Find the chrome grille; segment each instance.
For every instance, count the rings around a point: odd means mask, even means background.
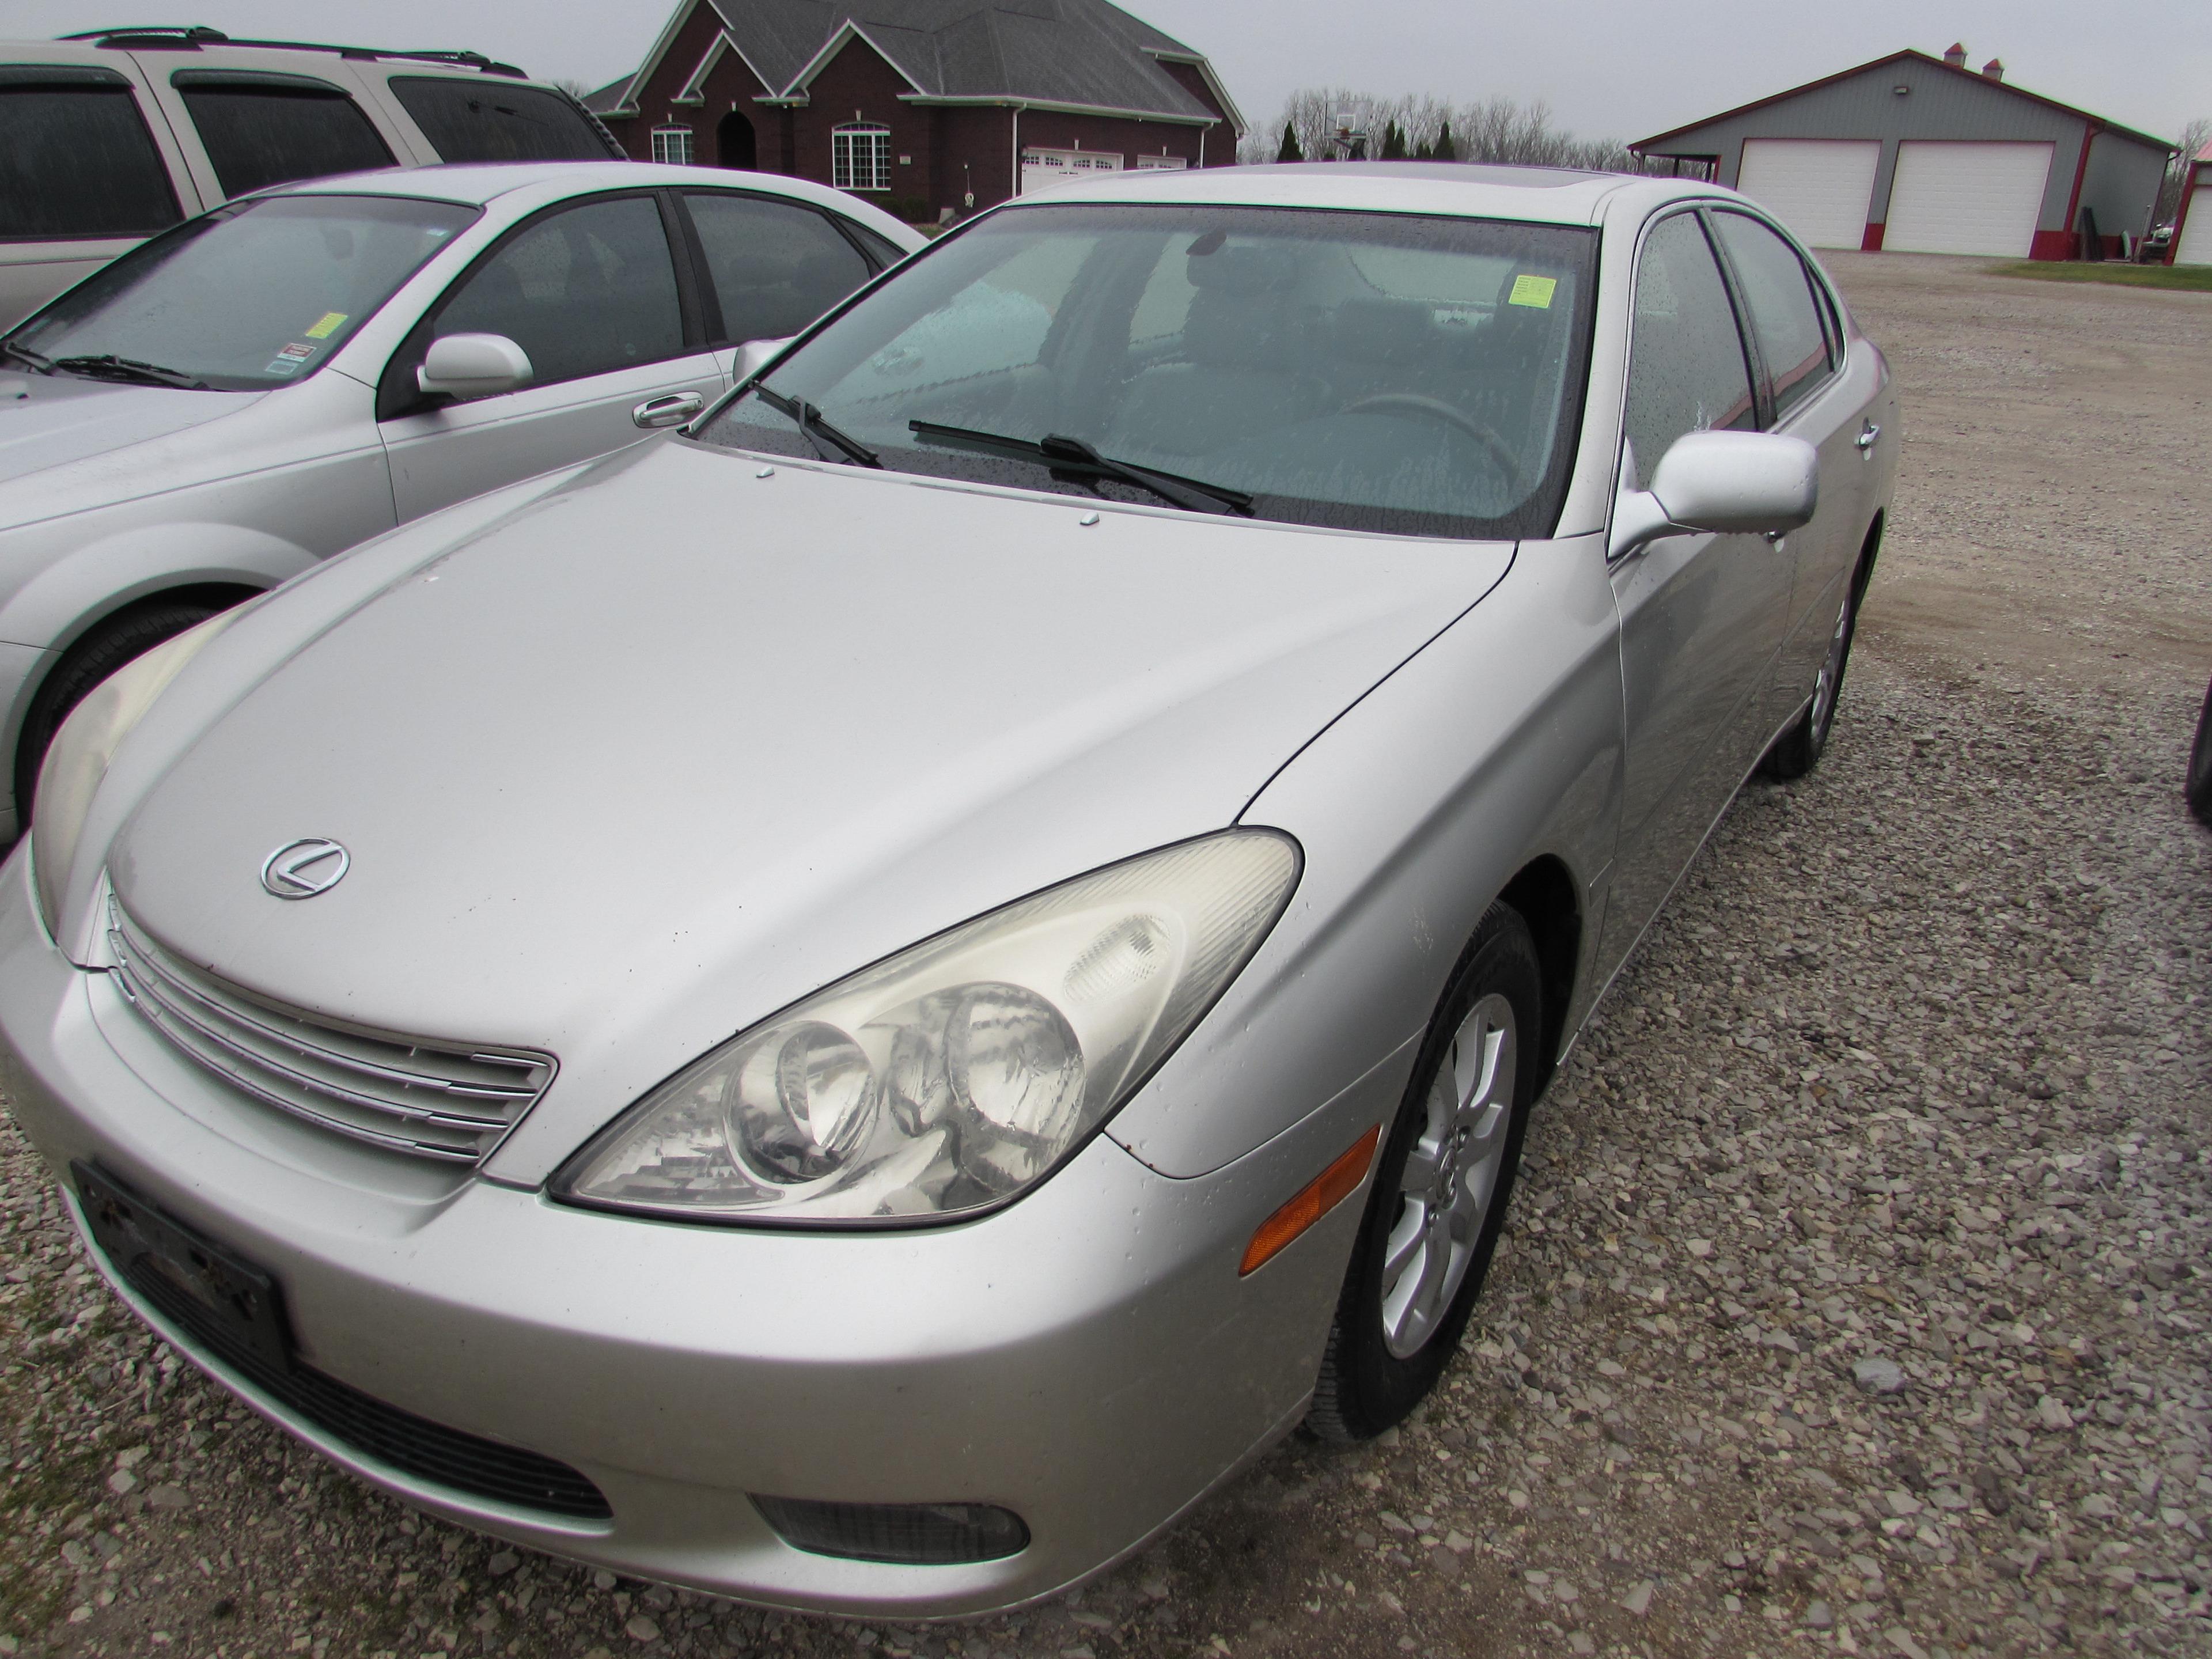
[[[371,1035],[310,1020],[265,1003],[184,963],[145,935],[111,898],[108,932],[119,985],[131,1005],[185,1056],[256,1101],[341,1135],[416,1157],[471,1164],[489,1152],[550,1084],[556,1066],[550,1055],[523,1050],[499,1050]]]

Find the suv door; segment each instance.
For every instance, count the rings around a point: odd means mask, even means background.
[[[391,460],[395,505],[401,521],[505,484],[617,449],[702,408],[724,388],[723,372],[702,336],[688,264],[672,256],[671,208],[656,191],[637,191],[590,198],[548,210],[515,228],[463,275],[409,336],[380,377],[378,400],[380,427]],[[520,344],[533,366],[532,380],[512,392],[462,402],[423,398],[416,375],[434,338],[457,333],[497,333]]]
[[[388,125],[412,128],[420,147],[441,161],[453,162],[622,160],[627,155],[611,145],[576,100],[556,90],[475,72],[466,76],[393,71],[383,76],[363,75],[373,94],[380,94]]]
[[[399,156],[356,95],[354,87],[337,76],[223,63],[219,66],[197,62],[179,66],[147,53],[149,82],[182,145],[201,195],[210,205],[276,183],[391,167],[413,158]]]
[[[1602,980],[1626,957],[1764,749],[1771,667],[1784,635],[1795,570],[1788,545],[1759,536],[1689,533],[1658,538],[1617,562],[1611,574],[1620,620],[1626,726],[1624,788],[1615,878],[1604,927]],[[1699,213],[1680,210],[1650,227],[1638,259],[1620,488],[1645,489],[1664,451],[1686,432],[1708,429],[1757,429],[1754,364],[1726,281]]]
[[[52,297],[147,237],[201,210],[201,200],[185,179],[183,158],[163,118],[125,68],[67,62],[82,48],[8,46],[0,66],[0,331],[9,327]]]
[[[1795,553],[1796,583],[1788,631],[1777,659],[1768,709],[1769,727],[1780,727],[1808,700],[1838,621],[1868,513],[1869,469],[1857,440],[1864,425],[1860,401],[1843,383],[1841,328],[1822,287],[1801,255],[1766,223],[1739,210],[1720,210],[1711,219],[1746,309],[1763,369],[1771,428],[1811,441],[1820,455],[1820,508],[1815,520],[1788,538]]]

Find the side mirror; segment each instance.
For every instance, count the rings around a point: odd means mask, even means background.
[[[1771,434],[1710,431],[1686,434],[1666,452],[1655,471],[1650,491],[1623,491],[1617,503],[1607,556],[1616,559],[1662,537],[1686,532],[1781,534],[1809,523],[1817,507],[1819,455],[1811,444],[1799,438]]]
[[[441,337],[432,342],[416,376],[418,389],[426,395],[447,394],[465,399],[508,392],[531,381],[534,370],[522,347],[506,337],[484,333],[462,333]]]
[[[732,385],[741,385],[763,372],[789,343],[794,336],[772,339],[757,339],[746,342],[739,347],[734,363]]]

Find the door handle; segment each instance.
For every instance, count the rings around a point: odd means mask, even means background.
[[[1856,446],[1863,454],[1870,455],[1881,430],[1880,426],[1869,421],[1865,423],[1863,428],[1855,441]]]
[[[703,398],[696,392],[685,392],[657,397],[639,404],[633,410],[631,418],[636,426],[646,428],[660,428],[681,425],[697,415],[703,407]]]

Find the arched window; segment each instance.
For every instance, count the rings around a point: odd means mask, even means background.
[[[855,123],[837,126],[832,132],[833,184],[838,188],[857,191],[887,191],[891,188],[890,129],[876,124]]]
[[[695,155],[693,130],[688,127],[671,125],[655,128],[651,134],[653,161],[658,163],[691,166]]]

